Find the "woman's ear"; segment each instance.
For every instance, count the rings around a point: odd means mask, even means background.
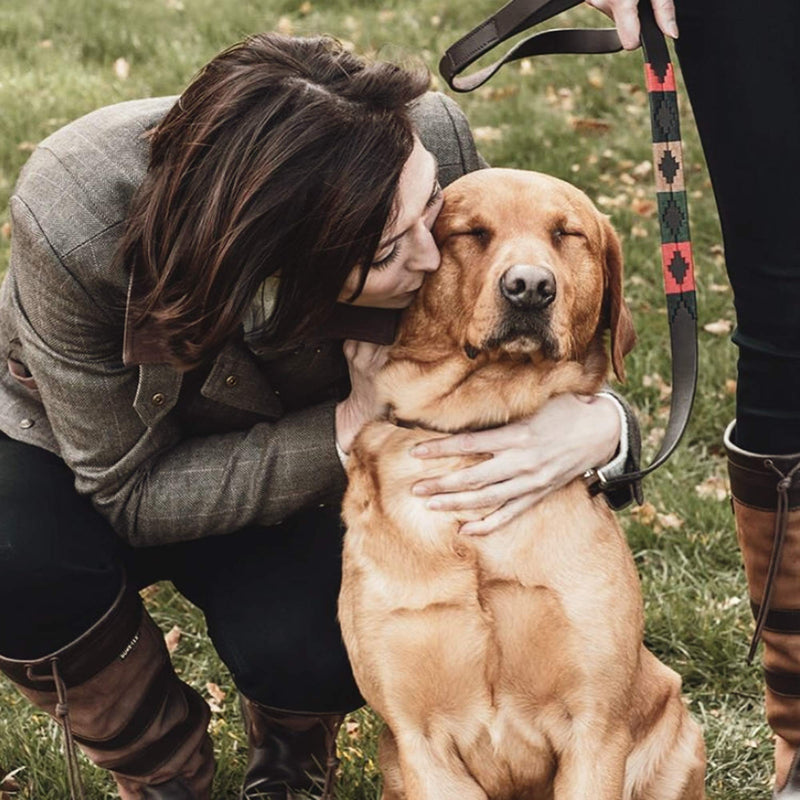
[[[624,299],[623,284],[623,264],[621,244],[615,230],[607,218],[603,216],[603,223],[606,293],[605,301],[608,312],[608,324],[610,331],[612,365],[616,377],[621,381],[625,380],[624,358],[632,349],[636,341],[636,337],[631,313]]]

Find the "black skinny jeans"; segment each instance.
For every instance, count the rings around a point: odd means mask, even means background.
[[[274,707],[307,712],[350,711],[363,703],[354,683],[335,614],[341,575],[342,528],[337,508],[312,509],[271,528],[256,527],[229,534],[166,546],[133,549],[120,540],[87,499],[75,493],[72,473],[58,457],[44,450],[9,439],[0,432],[0,609],[0,656],[31,659],[47,655],[78,637],[111,606],[125,576],[140,588],[162,579],[171,579],[180,592],[204,612],[212,642],[242,692],[251,699]]]
[[[736,0],[676,0],[680,35],[676,48],[706,155],[721,220],[728,272],[734,291],[737,325],[733,339],[739,349],[736,444],[754,453],[800,453],[800,247],[797,243],[800,221],[800,0],[766,0],[761,4]]]

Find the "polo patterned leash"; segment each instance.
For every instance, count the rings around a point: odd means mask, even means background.
[[[693,258],[690,240],[675,75],[665,40],[656,23],[650,0],[640,0],[639,11],[646,86],[649,95],[656,187],[660,223],[661,253],[672,354],[672,393],[669,419],[661,447],[651,464],[641,470],[606,479],[600,471],[594,470],[585,478],[592,493],[637,481],[664,463],[677,446],[689,419],[697,383],[697,313]],[[518,43],[499,60],[464,77],[460,73],[497,45],[582,2],[578,0],[513,0],[451,46],[440,61],[439,69],[450,87],[459,92],[471,91],[485,83],[505,64],[522,58],[546,54],[569,53],[597,54],[619,52],[622,48],[615,29],[559,29],[540,32]]]

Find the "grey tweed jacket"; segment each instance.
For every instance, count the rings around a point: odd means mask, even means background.
[[[135,546],[148,546],[231,532],[252,524],[271,525],[302,508],[340,500],[346,481],[334,445],[334,406],[348,392],[348,373],[339,342],[333,340],[290,350],[257,345],[258,339],[230,341],[206,371],[184,375],[153,358],[123,359],[123,335],[130,275],[112,262],[131,198],[147,170],[148,146],[142,134],[160,120],[176,98],[159,98],[123,103],[98,110],[62,128],[41,143],[21,173],[12,201],[12,259],[0,295],[0,429],[9,436],[57,453],[73,471],[77,490],[89,497],[122,537]],[[422,100],[414,113],[423,142],[438,157],[442,185],[481,165],[466,120],[452,100],[432,92]]]

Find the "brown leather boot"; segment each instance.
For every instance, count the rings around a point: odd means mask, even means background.
[[[753,658],[759,639],[764,641],[763,663],[766,687],[766,718],[776,735],[775,763],[776,771],[774,799],[779,800],[800,800],[800,638],[800,454],[771,456],[749,453],[733,443],[734,422],[726,429],[725,440],[738,539],[743,556],[751,603],[756,623],[748,660]]]
[[[0,668],[29,700],[55,718],[64,728],[72,797],[82,797],[74,743],[97,765],[112,771],[122,800],[208,800],[214,769],[212,744],[206,730],[211,712],[203,699],[174,674],[162,633],[144,609],[137,591],[123,587],[110,610],[81,637],[49,656],[29,661],[0,657]]]
[[[286,711],[268,707],[241,696],[241,707],[249,744],[248,764],[242,792],[242,800],[298,800],[302,798],[314,798],[318,800],[333,800],[333,790],[338,762],[336,755],[336,741],[338,730],[344,718],[342,714],[316,714]]]

